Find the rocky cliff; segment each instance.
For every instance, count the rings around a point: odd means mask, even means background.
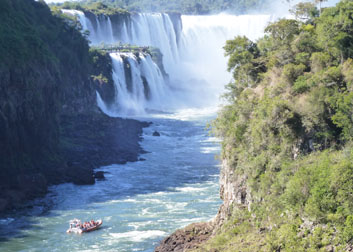
[[[212,233],[204,244],[193,244],[194,251],[352,251],[353,231],[353,200],[352,196],[353,176],[353,150],[352,146],[353,134],[353,52],[351,48],[353,39],[350,35],[353,31],[353,2],[343,0],[334,7],[324,9],[320,16],[315,4],[297,5],[293,12],[299,17],[306,14],[307,20],[282,19],[268,25],[265,30],[267,35],[254,43],[242,35],[226,42],[225,51],[229,57],[228,68],[232,71],[234,80],[227,86],[229,90],[226,96],[230,104],[223,107],[213,125],[215,134],[222,138],[222,163],[220,196],[224,201],[217,216],[213,222]],[[196,232],[192,238],[185,241],[179,237],[188,237],[188,231],[193,227],[188,227],[163,241],[159,251],[174,251],[169,249],[174,244],[178,244],[178,251],[184,251],[191,246],[189,241],[199,241],[198,236],[203,232]]]
[[[142,129],[148,125],[136,121],[110,118],[102,114],[96,106],[96,89],[106,94],[106,100],[110,98],[107,91],[102,91],[100,79],[91,77],[109,75],[112,63],[102,56],[99,60],[101,73],[97,73],[96,63],[90,53],[87,41],[71,23],[53,15],[43,1],[25,0],[5,0],[0,2],[0,68],[0,208],[0,212],[19,206],[26,200],[42,195],[46,192],[48,185],[66,182],[74,182],[78,184],[94,184],[93,168],[103,165],[137,160],[141,149],[138,143]]]
[[[177,252],[192,251],[199,248],[214,235],[222,229],[222,225],[231,218],[234,207],[241,208],[250,208],[251,203],[249,190],[246,184],[247,180],[246,176],[238,177],[236,176],[234,170],[228,164],[227,160],[225,158],[222,163],[220,174],[220,197],[223,201],[223,204],[221,205],[217,214],[213,220],[207,223],[198,223],[192,224],[182,229],[177,231],[162,241],[158,247],[156,247],[155,252]],[[218,250],[209,250],[215,252]]]

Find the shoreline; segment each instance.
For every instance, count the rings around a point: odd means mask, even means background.
[[[139,121],[132,119],[113,118],[106,115],[99,111],[92,114],[83,114],[72,116],[62,116],[60,119],[60,140],[58,152],[53,155],[51,162],[45,161],[36,171],[18,176],[20,186],[12,187],[3,187],[0,193],[0,216],[4,216],[14,211],[30,207],[28,204],[29,201],[46,196],[49,186],[67,183],[73,183],[77,185],[91,185],[95,184],[95,180],[104,178],[104,174],[95,175],[95,169],[104,166],[112,164],[122,164],[139,161],[139,155],[145,153],[140,144],[143,128],[149,127],[151,123]]]

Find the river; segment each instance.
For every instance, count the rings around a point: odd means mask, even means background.
[[[93,43],[122,41],[130,44],[154,46],[161,50],[163,57],[163,65],[167,73],[163,75],[159,65],[151,60],[149,55],[119,54],[111,54],[114,84],[117,93],[114,105],[108,107],[98,94],[98,105],[107,115],[140,114],[146,111],[175,111],[177,112],[156,114],[137,119],[154,122],[151,127],[144,129],[142,146],[148,153],[140,156],[146,161],[102,167],[98,169],[106,172],[106,180],[97,182],[94,186],[79,186],[68,184],[51,187],[47,197],[31,203],[31,208],[15,213],[0,220],[0,251],[9,251],[153,251],[162,239],[176,230],[194,222],[208,221],[215,217],[221,202],[219,198],[219,162],[214,158],[220,151],[219,143],[205,131],[206,123],[215,118],[220,94],[224,92],[224,86],[231,78],[231,74],[226,72],[227,62],[222,49],[226,40],[238,35],[247,35],[253,39],[261,36],[265,25],[273,18],[269,15],[252,15],[236,16],[223,14],[210,16],[189,16],[173,17],[166,14],[136,14],[124,25],[112,23],[109,17],[96,17],[97,30],[84,13],[76,10],[66,10],[65,12],[77,16],[84,27],[90,31],[90,39]],[[74,218],[89,220],[102,218],[104,223],[100,230],[83,235],[67,234],[68,222]],[[123,27],[118,38],[113,33],[114,28]],[[155,130],[161,133],[160,137],[151,136]],[[134,27],[130,32],[124,31],[128,27]],[[193,107],[205,109],[189,109]]]
[[[0,251],[145,251],[153,251],[154,247],[165,237],[177,229],[194,222],[209,221],[215,216],[221,202],[219,198],[219,161],[215,159],[215,155],[219,154],[220,148],[216,140],[208,135],[205,126],[216,114],[207,110],[185,110],[178,113],[140,118],[154,123],[144,130],[142,146],[147,152],[140,157],[147,160],[121,165],[112,165],[98,169],[106,172],[106,180],[98,182],[92,186],[78,186],[71,184],[64,184],[51,187],[50,192],[44,199],[39,199],[33,202],[33,208],[20,211],[0,220]],[[102,218],[104,223],[100,230],[81,235],[73,234],[66,234],[69,220],[75,218],[87,220]],[[161,133],[160,137],[151,136],[155,130]]]

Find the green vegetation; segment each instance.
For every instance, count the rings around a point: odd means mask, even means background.
[[[70,180],[70,176],[67,172],[73,171],[67,164],[67,155],[63,150],[68,150],[60,145],[63,135],[63,129],[68,121],[75,123],[79,122],[78,115],[96,115],[96,91],[101,83],[105,84],[104,76],[111,76],[110,56],[107,60],[102,56],[102,61],[95,61],[95,54],[89,52],[88,42],[77,29],[78,25],[77,21],[63,16],[60,11],[52,13],[44,1],[26,0],[0,0],[0,7],[0,118],[0,178],[2,182],[0,186],[0,212],[17,206],[20,202],[42,194],[46,191],[48,184],[57,183]],[[102,73],[94,69],[98,63],[101,67]],[[85,164],[81,167],[91,167]],[[98,77],[91,79],[92,75]]]
[[[93,4],[100,5],[102,1],[106,5],[110,6],[114,8],[126,9],[130,11],[143,12],[179,12],[185,14],[205,14],[226,11],[231,11],[239,13],[248,11],[249,10],[259,9],[264,7],[272,1],[266,0],[232,0],[234,1],[226,0],[84,0],[84,4],[90,5]],[[72,6],[79,6],[74,9],[80,8],[80,4],[69,4]]]
[[[1,25],[0,28],[0,63],[6,64],[10,64],[19,62],[33,58],[37,55],[39,55],[41,59],[50,57],[47,46],[46,46],[44,41],[40,37],[40,35],[48,31],[43,30],[43,26],[39,26],[37,29],[30,24],[29,19],[33,18],[39,20],[41,17],[31,17],[31,10],[38,8],[41,13],[45,14],[46,5],[40,2],[29,4],[27,6],[23,6],[17,1],[4,0],[0,4]],[[53,34],[46,34],[50,37]]]
[[[108,52],[92,47],[94,48],[90,48],[89,52],[91,60],[93,64],[92,73],[91,78],[101,84],[106,84],[110,83],[113,87],[112,72],[113,71],[112,62]]]
[[[71,19],[67,19],[65,23],[60,16],[53,17],[48,7],[43,0],[39,1],[29,1],[25,4],[21,1],[3,0],[0,4],[1,25],[0,26],[0,62],[8,66],[32,61],[41,62],[57,62],[62,59],[73,64],[81,59],[73,58],[79,55],[84,61],[88,51],[88,44],[78,31],[76,31],[77,22]],[[62,46],[62,41],[66,41],[66,47]],[[70,53],[72,47],[77,53]]]
[[[129,13],[127,10],[116,5],[112,5],[111,1],[106,3],[108,4],[101,3],[105,1],[97,1],[95,2],[66,2],[62,4],[51,5],[51,9],[55,12],[59,11],[61,9],[71,9],[85,11],[93,13],[96,15],[98,15],[102,14],[111,16],[114,15],[129,15]]]
[[[242,36],[226,42],[225,53],[229,58],[229,71],[232,71],[234,79],[228,86],[228,92],[225,96],[228,102],[214,123],[214,132],[223,139],[223,147],[222,158],[227,159],[234,172],[234,177],[247,177],[247,185],[251,192],[247,197],[251,202],[249,213],[248,207],[233,205],[232,215],[215,236],[199,251],[208,251],[212,248],[222,251],[334,251],[344,251],[352,247],[353,231],[353,62],[353,1],[343,0],[335,7],[323,9],[321,16],[312,4],[299,4],[294,11],[299,20],[287,20],[283,19],[269,25],[266,29],[266,35],[255,43]]]

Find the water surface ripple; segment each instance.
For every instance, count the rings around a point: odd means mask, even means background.
[[[148,153],[141,156],[145,161],[130,163],[123,165],[112,165],[98,169],[107,172],[105,181],[98,181],[94,186],[78,186],[71,184],[65,184],[51,187],[50,192],[45,199],[35,201],[32,209],[10,215],[0,220],[0,251],[152,251],[159,241],[172,232],[193,222],[208,221],[214,217],[220,204],[218,183],[219,163],[214,157],[219,151],[219,145],[210,138],[204,128],[208,118],[180,118],[148,118],[154,124],[144,130],[142,145]],[[103,228],[98,231],[82,235],[65,234],[69,220],[75,217],[88,220],[102,218],[104,222]],[[162,135],[158,138],[151,135],[156,130]]]

